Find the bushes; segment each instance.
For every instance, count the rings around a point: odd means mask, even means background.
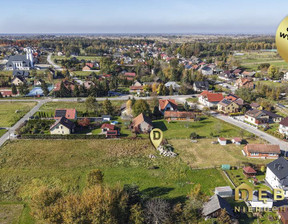
[[[84,135],[80,134],[62,135],[48,135],[32,134],[34,135],[28,134],[23,134],[22,136],[21,134],[21,139],[105,139],[106,136],[104,135]]]

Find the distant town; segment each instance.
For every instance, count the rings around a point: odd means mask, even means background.
[[[273,35],[177,35],[120,35],[58,35],[0,35],[0,223],[127,223],[131,224],[152,223],[288,223],[288,83],[288,64],[278,55]],[[149,133],[156,127],[163,132],[164,138],[159,147],[154,148],[149,139]],[[253,191],[250,199],[235,200],[237,189],[247,185]],[[274,200],[273,191],[282,191],[284,200]],[[263,189],[267,192],[264,203],[259,194]]]

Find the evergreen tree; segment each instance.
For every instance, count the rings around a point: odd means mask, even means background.
[[[112,104],[110,100],[106,99],[103,104],[103,110],[104,114],[108,115],[112,115],[113,113],[113,108]]]
[[[15,84],[12,84],[12,94],[15,95],[17,94],[17,88]]]
[[[73,96],[75,97],[79,97],[80,95],[80,91],[78,85],[75,85],[75,87],[73,91]]]
[[[50,93],[49,92],[47,84],[46,85],[45,81],[42,81],[41,86],[42,91],[43,89],[43,95],[46,96]]]

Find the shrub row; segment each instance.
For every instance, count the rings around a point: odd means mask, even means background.
[[[84,135],[80,134],[62,135],[46,135],[32,134],[34,135],[28,134],[24,134],[19,137],[22,139],[105,139],[105,135]]]

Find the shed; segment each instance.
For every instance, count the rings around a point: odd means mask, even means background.
[[[222,197],[232,197],[233,195],[233,191],[231,187],[229,186],[222,186],[220,187],[216,187],[215,190],[215,194],[216,194]]]
[[[232,167],[228,164],[222,164],[221,169],[224,170],[230,170],[231,168]]]
[[[227,144],[227,140],[225,138],[221,137],[219,137],[218,140],[219,144],[222,145],[226,145]]]
[[[101,118],[102,116],[102,121],[105,122],[106,121],[110,121],[111,119],[111,115],[102,115]]]
[[[243,170],[243,174],[247,177],[253,177],[258,173],[250,166],[246,166],[248,167],[244,167]]]
[[[232,143],[236,144],[237,145],[241,145],[242,143],[242,138],[236,137],[232,139]]]

